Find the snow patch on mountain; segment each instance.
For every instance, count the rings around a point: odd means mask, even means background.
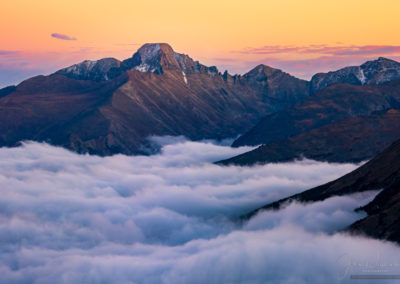
[[[134,67],[134,69],[139,71],[142,72],[148,72],[150,70],[151,66],[145,63],[143,63],[138,66]]]
[[[359,68],[359,74],[358,72],[357,77],[360,81],[363,86],[366,83],[367,79],[364,73],[363,69]]]
[[[182,71],[183,77],[185,84],[188,84],[187,78],[185,73],[186,72]]]

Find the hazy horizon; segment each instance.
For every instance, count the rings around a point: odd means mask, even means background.
[[[167,42],[178,52],[187,54],[206,65],[214,65],[231,73],[242,73],[258,64],[264,64],[281,69],[298,77],[307,79],[314,73],[338,69],[347,65],[354,65],[381,56],[398,59],[400,55],[400,40],[391,32],[400,29],[400,23],[396,19],[400,5],[398,1],[388,0],[385,4],[375,1],[314,1],[308,0],[268,1],[254,0],[245,4],[240,1],[184,1],[180,0],[158,1],[127,1],[101,2],[90,0],[83,3],[77,0],[56,2],[48,0],[36,2],[23,0],[4,2],[0,20],[0,31],[2,42],[0,50],[0,85],[14,84],[33,75],[47,74],[87,59],[97,59],[110,56],[119,59],[129,58],[143,43]]]

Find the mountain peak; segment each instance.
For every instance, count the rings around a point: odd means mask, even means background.
[[[214,76],[218,73],[218,69],[214,66],[209,67],[201,64],[197,61],[195,61],[187,55],[175,52],[169,44],[165,43],[146,43],[139,48],[131,57],[121,62],[113,58],[105,58],[98,60],[86,60],[55,72],[55,74],[63,75],[75,79],[81,80],[106,81],[117,77],[126,71],[131,69],[143,72],[150,72],[158,74],[162,74],[167,70],[175,70],[186,75],[192,73],[199,73],[206,74],[210,76]]]
[[[260,64],[258,65],[244,75],[246,77],[255,77],[253,76],[260,77],[269,77],[273,75],[273,74],[282,73],[284,73],[280,70],[263,64]]]
[[[170,44],[166,43],[146,43],[142,45],[138,50],[155,49],[161,49],[165,52],[170,51],[174,52],[174,51]]]
[[[380,57],[375,61],[395,61],[384,57]]]
[[[378,59],[374,60],[367,61],[361,65],[360,66],[362,69],[364,66],[375,65],[381,65],[396,66],[400,64],[400,63],[394,60],[383,57],[379,57]]]
[[[319,73],[313,76],[311,82],[312,88],[312,92],[315,92],[327,86],[338,83],[343,83],[355,85],[376,85],[397,79],[400,79],[400,63],[396,61],[382,57],[379,57],[378,59],[366,62],[359,66],[352,66],[343,68],[336,71],[325,73]]]
[[[139,48],[136,53],[140,55],[142,60],[143,61],[147,61],[152,60],[161,53],[167,55],[174,55],[174,51],[170,45],[166,43],[146,43]]]
[[[265,100],[269,99],[272,101],[284,99],[288,100],[298,97],[301,93],[301,97],[308,96],[309,92],[309,87],[308,82],[294,77],[289,74],[282,71],[282,70],[273,68],[264,64],[260,64],[245,74],[244,73],[243,77],[248,84],[262,92]]]
[[[180,72],[184,72],[185,74],[194,73],[205,73],[212,77],[218,73],[218,69],[214,66],[208,67],[199,63],[198,61],[195,61],[187,55],[175,52],[169,44],[165,43],[146,43],[138,49],[136,53],[131,58],[124,61],[122,65],[124,69],[133,69],[142,72],[150,72],[158,74],[162,74],[167,70],[176,70]]]
[[[302,81],[304,80],[302,80],[297,78],[285,72],[280,69],[274,68],[267,65],[261,64],[259,64],[244,75],[245,78],[250,79],[254,79],[258,81],[269,81],[277,79],[280,80],[283,78],[289,79],[296,79]]]
[[[130,68],[143,72],[151,72],[161,74],[166,69],[179,69],[179,65],[175,57],[176,54],[170,45],[166,43],[146,43],[138,49],[131,59],[128,59],[128,63]]]
[[[113,68],[119,68],[121,62],[114,58],[105,58],[98,60],[86,60],[82,62],[57,71],[55,74],[63,75],[74,79],[83,80],[104,81],[108,80]]]

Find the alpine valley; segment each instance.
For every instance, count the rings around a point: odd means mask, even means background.
[[[112,58],[106,58],[95,61],[85,61],[60,70],[48,76],[39,76],[28,79],[16,86],[10,86],[0,90],[0,146],[13,147],[26,140],[41,142],[63,147],[77,152],[105,156],[117,154],[134,155],[151,155],[158,149],[151,142],[150,136],[184,136],[193,141],[209,139],[221,140],[227,138],[237,137],[232,146],[259,146],[251,151],[217,162],[221,166],[228,165],[249,166],[274,162],[287,162],[306,158],[320,162],[353,163],[369,162],[339,179],[311,189],[267,204],[243,216],[245,221],[259,213],[288,207],[293,201],[310,203],[372,190],[380,190],[379,194],[367,205],[357,210],[366,212],[367,216],[351,225],[347,230],[353,233],[363,234],[400,243],[399,211],[400,155],[400,63],[382,57],[358,66],[346,67],[337,71],[316,74],[308,81],[296,78],[280,70],[260,64],[243,75],[231,75],[226,71],[222,73],[214,66],[206,66],[184,54],[175,52],[167,43],[144,44],[132,57],[122,61]]]

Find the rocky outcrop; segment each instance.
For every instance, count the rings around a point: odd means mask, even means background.
[[[319,73],[313,76],[311,80],[311,92],[314,93],[328,86],[339,83],[357,85],[376,85],[398,79],[400,79],[400,63],[395,61],[381,57],[378,59],[373,61],[369,61],[359,66],[346,67],[339,70],[326,73]]]
[[[63,75],[70,78],[80,80],[105,81],[115,77],[113,73],[114,69],[118,69],[120,66],[120,61],[116,59],[112,58],[104,58],[97,61],[86,60],[82,62],[60,70],[55,73],[56,74]]]
[[[309,83],[303,80],[299,80],[289,74],[277,69],[261,64],[256,67],[247,73],[243,75],[243,80],[250,84],[259,90],[263,95],[265,99],[273,100],[277,103],[287,102],[291,102],[305,98],[304,94],[309,94]]]

